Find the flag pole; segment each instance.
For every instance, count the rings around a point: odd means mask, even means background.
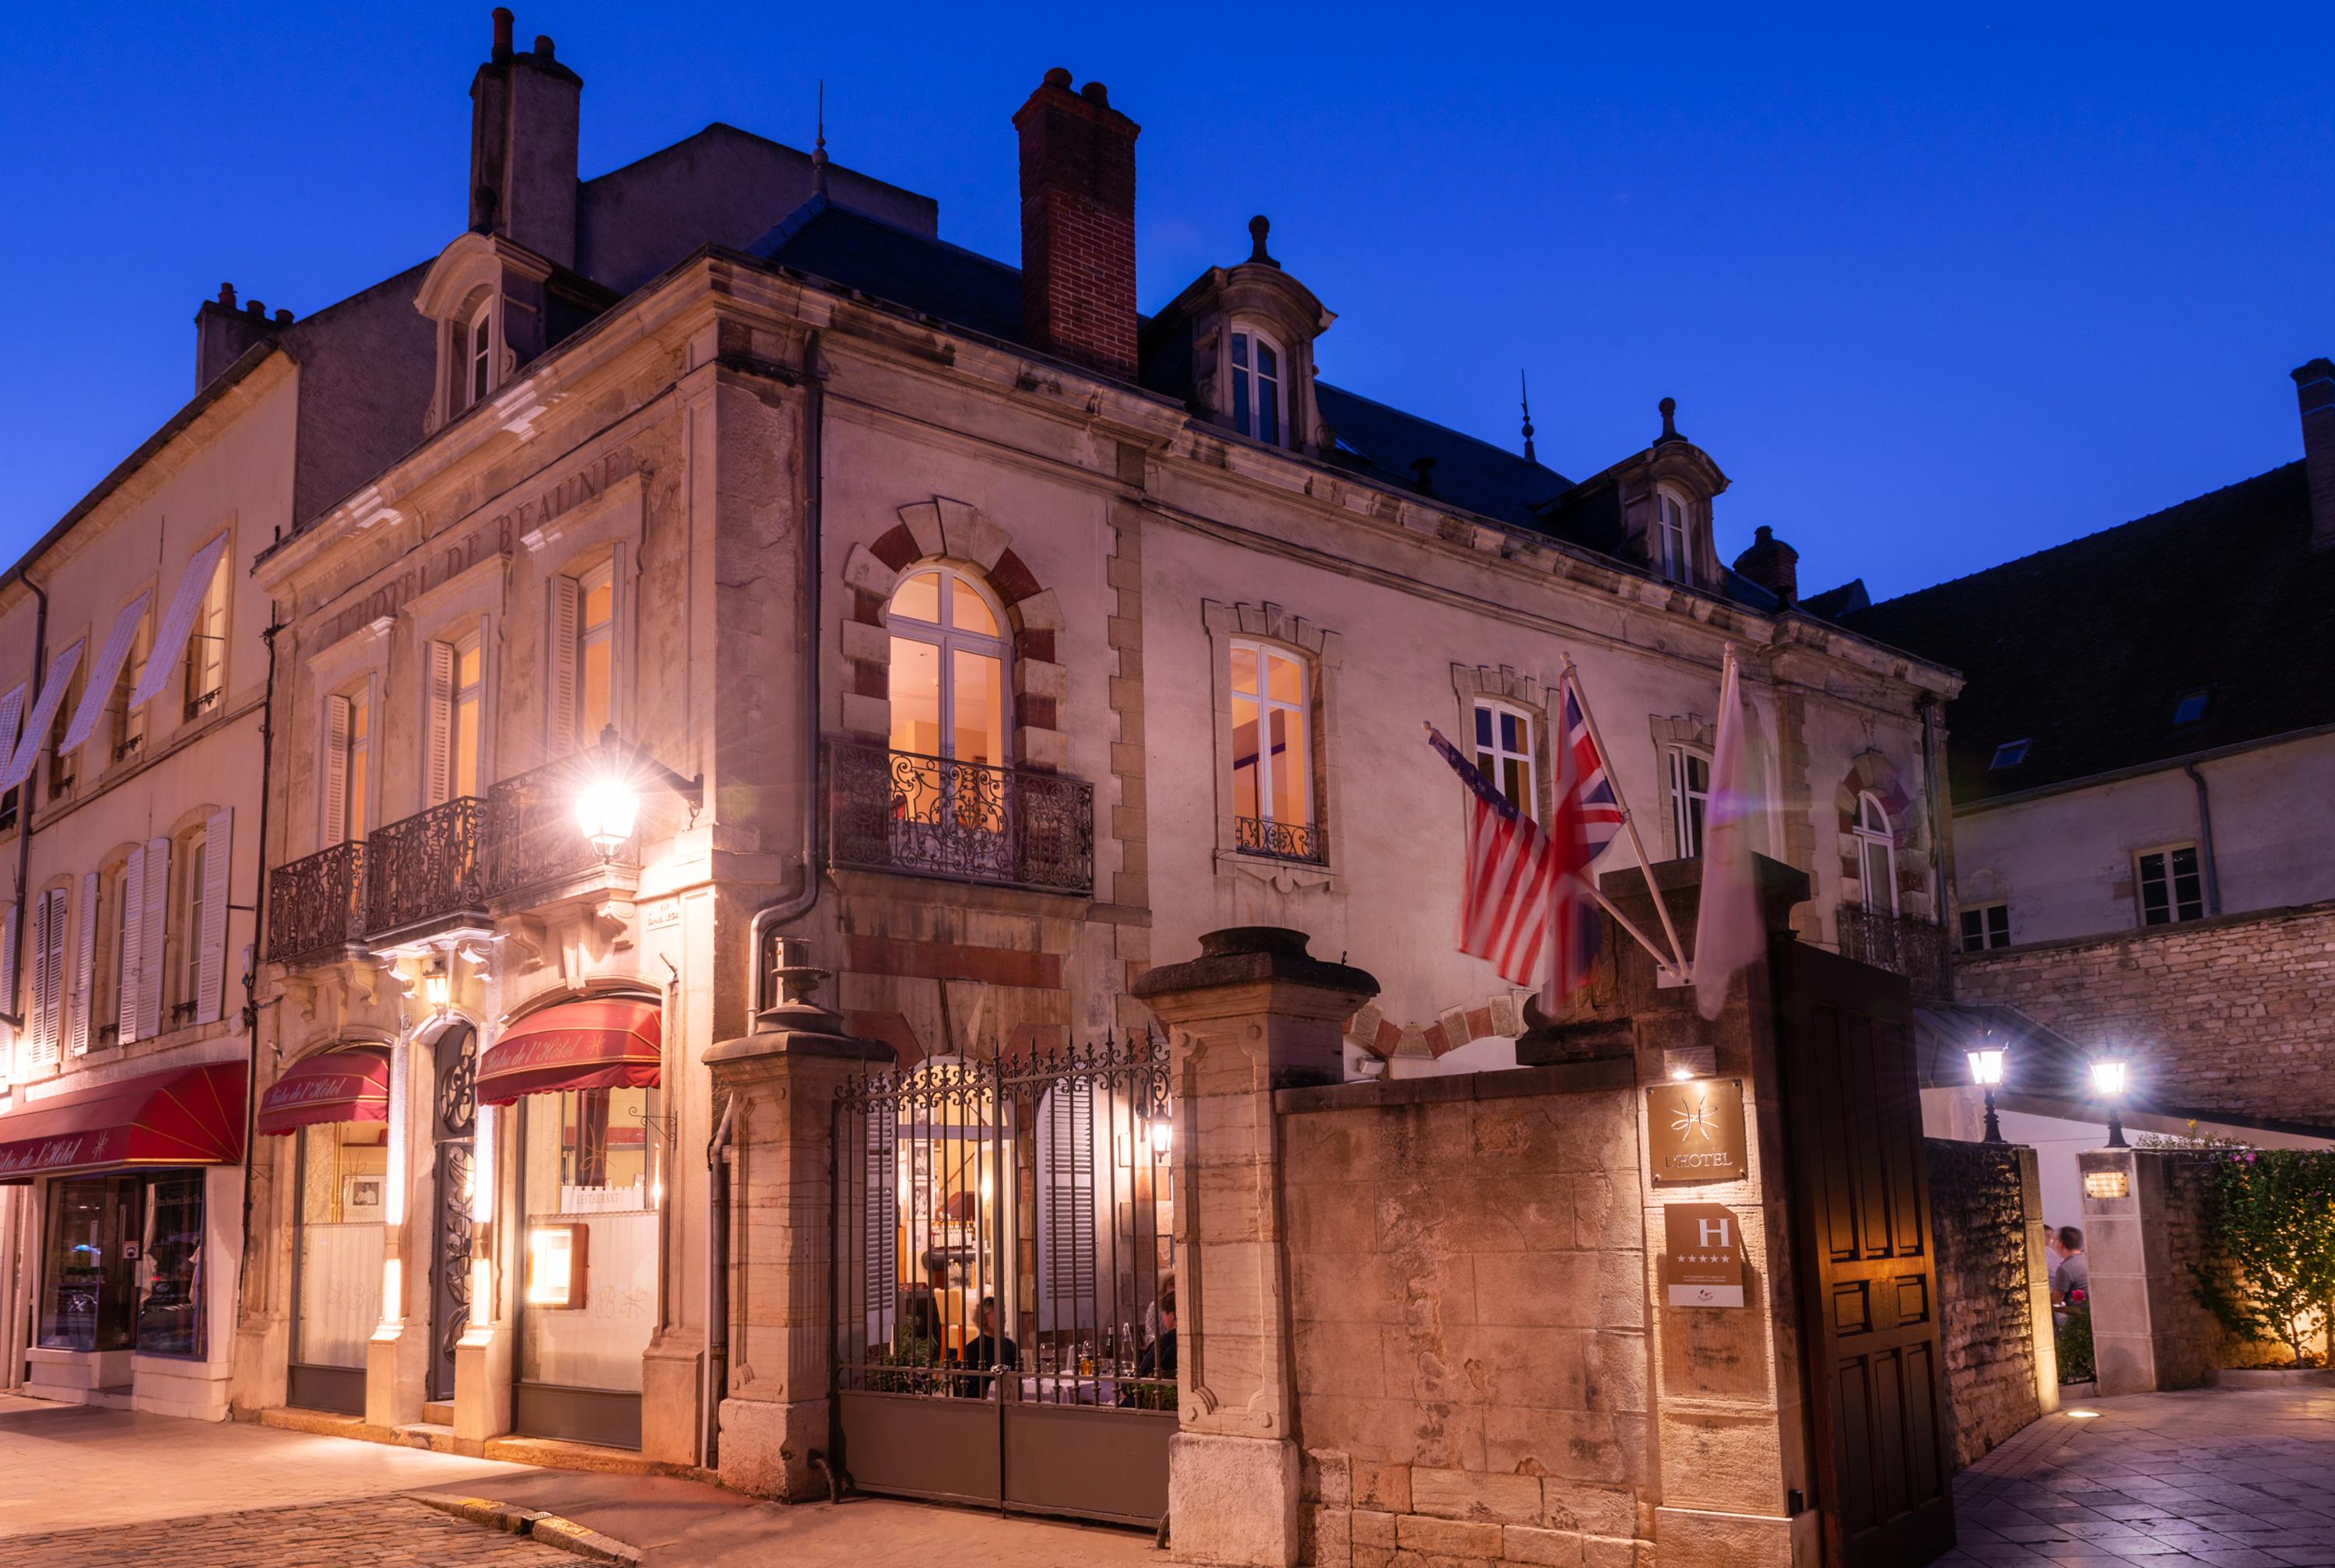
[[[1605,746],[1579,678],[1577,667],[1569,653],[1562,653],[1564,675],[1580,706],[1593,744],[1604,769],[1634,855],[1647,886],[1672,955],[1670,965],[1672,973],[1683,980],[1689,973],[1673,921],[1655,881],[1633,809],[1628,805],[1612,753]],[[1661,963],[1661,955],[1648,940],[1619,915],[1600,891],[1597,901]]]

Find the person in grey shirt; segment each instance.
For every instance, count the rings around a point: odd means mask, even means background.
[[[2078,1228],[2066,1225],[2058,1232],[2058,1240],[2062,1255],[2059,1263],[2050,1274],[2049,1284],[2053,1306],[2063,1308],[2068,1305],[2069,1293],[2081,1289],[2088,1297],[2088,1263],[2083,1249],[2084,1236]]]

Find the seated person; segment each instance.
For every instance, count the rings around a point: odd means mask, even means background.
[[[1018,1367],[1018,1346],[1011,1337],[1003,1337],[998,1333],[996,1299],[986,1295],[979,1302],[976,1312],[977,1335],[965,1344],[960,1363],[968,1372],[983,1373],[996,1370],[1012,1371]],[[994,1378],[969,1376],[958,1379],[958,1392],[963,1397],[986,1398]]]
[[[925,1252],[919,1259],[926,1282],[902,1293],[895,1337],[895,1349],[901,1360],[935,1366],[942,1360],[943,1330],[940,1293],[946,1286],[949,1263],[945,1253],[935,1249]]]
[[[1163,1379],[1172,1382],[1177,1372],[1176,1299],[1172,1282],[1162,1289],[1157,1304],[1161,1332],[1140,1354],[1136,1364],[1136,1376],[1140,1379]],[[1139,1390],[1132,1388],[1122,1389],[1118,1402],[1124,1407],[1136,1404]],[[1152,1390],[1145,1389],[1139,1392],[1149,1396]]]

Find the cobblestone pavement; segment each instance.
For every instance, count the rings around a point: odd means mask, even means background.
[[[493,1565],[498,1568],[576,1568],[579,1558],[526,1539],[452,1518],[402,1497],[382,1497],[147,1521],[137,1524],[0,1538],[0,1568],[125,1568],[166,1563],[175,1568],[422,1568],[426,1565]]]
[[[2080,1564],[2100,1568],[2128,1561],[2151,1567],[2201,1563],[2222,1568],[2325,1568],[2335,1563],[2335,1387],[2260,1389],[2214,1389],[2082,1401],[2035,1423],[1963,1473],[1955,1485],[1960,1546],[1940,1564]]]

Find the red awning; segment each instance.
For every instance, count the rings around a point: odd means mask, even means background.
[[[204,1064],[119,1079],[31,1101],[0,1117],[0,1180],[122,1167],[233,1163],[241,1160],[244,1144],[246,1063],[237,1061]]]
[[[659,1083],[661,1064],[661,1011],[657,1003],[634,999],[596,999],[559,1004],[521,1020],[480,1056],[476,1082],[477,1099],[483,1105],[509,1105],[526,1094],[587,1089],[654,1086]]]
[[[289,1135],[303,1126],[350,1122],[387,1122],[389,1115],[389,1059],[383,1050],[368,1048],[344,1048],[311,1055],[295,1063],[263,1095],[256,1119],[258,1132],[273,1136]]]

